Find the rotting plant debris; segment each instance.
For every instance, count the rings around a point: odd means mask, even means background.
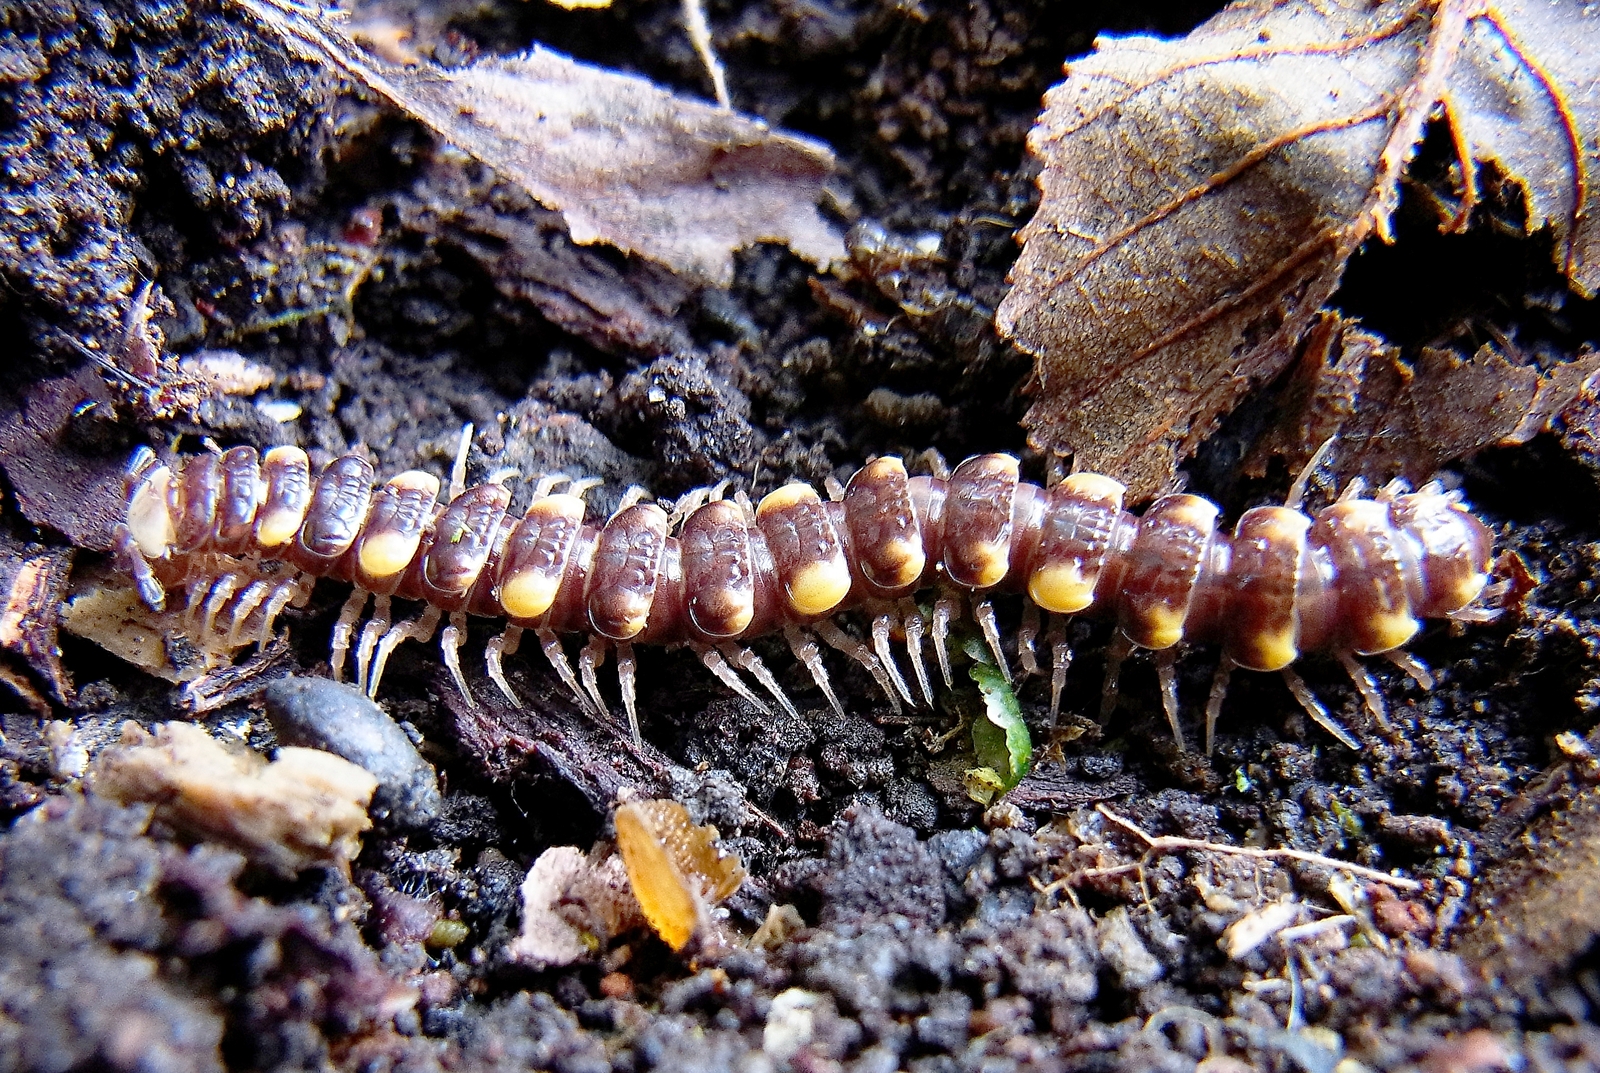
[[[1026,244],[996,324],[1036,358],[1039,400],[1025,419],[1037,447],[1074,457],[1079,468],[1117,474],[1141,497],[1159,490],[1251,386],[1272,379],[1288,363],[1298,339],[1335,290],[1350,258],[1371,235],[1389,241],[1406,171],[1435,112],[1449,125],[1458,157],[1458,196],[1442,225],[1460,231],[1475,218],[1485,170],[1493,168],[1526,197],[1526,232],[1548,229],[1559,268],[1581,296],[1600,290],[1600,192],[1586,177],[1600,165],[1600,145],[1576,133],[1600,128],[1595,41],[1600,15],[1578,4],[1433,4],[1234,4],[1181,40],[1103,37],[1092,55],[1070,62],[1028,144],[1043,163],[1041,210],[1019,235]]]
[[[1184,39],[1210,13],[1165,3],[1097,9],[1027,0],[711,4],[703,12],[738,115],[687,107],[735,143],[760,115],[796,174],[776,177],[791,206],[850,233],[851,267],[819,277],[820,255],[741,239],[695,234],[685,276],[606,240],[576,247],[561,212],[539,208],[513,166],[498,175],[320,51],[311,63],[238,5],[140,0],[32,0],[0,11],[0,328],[25,346],[0,395],[3,665],[51,718],[0,694],[0,1068],[451,1070],[1159,1070],[1564,1069],[1600,1065],[1575,898],[1525,898],[1484,933],[1473,913],[1538,871],[1518,838],[1582,816],[1592,773],[1572,746],[1600,717],[1600,450],[1591,350],[1600,319],[1584,294],[1593,212],[1560,234],[1562,175],[1505,149],[1547,144],[1546,95],[1518,92],[1519,121],[1473,135],[1480,88],[1529,82],[1528,56],[1557,88],[1581,86],[1587,33],[1526,32],[1579,7],[1419,4],[1364,56],[1403,60],[1368,82],[1400,111],[1282,146],[1293,163],[1410,120],[1425,141],[1390,161],[1350,153],[1356,210],[1391,169],[1396,243],[1341,262],[1317,246],[1300,290],[1248,289],[1283,277],[1241,256],[1233,294],[1259,301],[1229,375],[1299,364],[1285,394],[1191,419],[1170,388],[1211,375],[1196,358],[1148,385],[1151,421],[1177,420],[1198,449],[1179,478],[1228,512],[1282,499],[1294,472],[1336,427],[1310,492],[1329,499],[1347,476],[1438,478],[1462,493],[1521,569],[1500,622],[1418,638],[1432,690],[1378,667],[1390,726],[1373,726],[1336,666],[1306,660],[1304,677],[1363,744],[1355,753],[1310,729],[1278,682],[1238,682],[1210,759],[1176,749],[1147,669],[1125,675],[1114,715],[1096,720],[1110,626],[1074,620],[1060,722],[1038,677],[1004,692],[984,761],[970,750],[973,705],[891,717],[866,674],[827,653],[843,712],[823,706],[780,645],[761,654],[799,710],[762,712],[706,682],[683,654],[640,649],[642,737],[572,706],[528,639],[503,669],[527,708],[514,707],[467,666],[478,705],[461,699],[435,654],[397,649],[378,711],[349,688],[296,685],[322,674],[342,591],[331,582],[284,620],[282,642],[182,731],[206,755],[255,768],[292,738],[373,766],[372,818],[347,796],[324,844],[275,869],[251,832],[311,841],[278,787],[244,833],[189,824],[167,802],[118,806],[82,786],[118,757],[123,724],[163,727],[186,694],[73,635],[55,640],[54,594],[70,557],[78,585],[96,585],[129,451],[297,444],[319,461],[361,448],[384,474],[416,467],[446,481],[461,426],[477,427],[467,477],[593,475],[597,515],[637,484],[665,497],[720,483],[755,497],[793,477],[820,487],[883,455],[924,473],[977,451],[1011,452],[1041,485],[1056,459],[1027,453],[1020,428],[1027,358],[994,335],[993,318],[1044,168],[1048,202],[1024,257],[1035,261],[1066,181],[1121,208],[1145,188],[1104,163],[1152,160],[1199,183],[1263,143],[1258,128],[1192,159],[1170,118],[1219,113],[1197,82],[1239,66],[1221,56],[1148,89],[1166,107],[1126,113],[1151,140],[1072,165],[1024,158],[1041,96],[1102,32],[1109,47],[1072,64],[1048,123],[1085,72],[1136,47],[1179,54],[1231,24],[1275,93],[1294,92],[1278,65],[1338,66],[1352,49],[1296,46],[1301,6],[1239,5]],[[452,92],[495,77],[542,41],[641,93],[710,93],[675,3],[574,11],[516,1],[360,0],[345,28],[381,55],[333,49],[383,76],[426,83],[441,124],[462,125]],[[606,824],[620,800],[677,801],[671,831],[706,831],[747,874],[679,953],[654,937]],[[1247,212],[1188,229],[1197,260],[1228,261],[1243,219],[1290,243],[1355,235],[1319,184],[1268,187]],[[1108,276],[1107,318],[1081,328],[1095,351],[1127,351],[1146,297],[1213,280],[1154,258]],[[147,619],[134,656],[181,675],[194,659]],[[1417,82],[1415,61],[1452,26],[1468,36],[1452,70]],[[1482,935],[1565,939],[1555,959],[1497,954]],[[1216,654],[1202,647],[1177,665],[1190,720]],[[1432,126],[1406,85],[1449,89]],[[1025,624],[1002,597],[997,621],[1008,653]],[[962,775],[987,765],[997,776],[981,809]],[[1145,230],[1212,213],[1212,191]],[[320,34],[343,24],[314,6],[290,20]],[[1571,92],[1573,129],[1593,130],[1589,95]],[[154,319],[130,334],[128,310],[140,293]],[[1565,854],[1562,877],[1582,884],[1590,863]]]

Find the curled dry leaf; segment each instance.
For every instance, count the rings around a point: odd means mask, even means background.
[[[1600,372],[1595,372],[1583,379],[1571,399],[1565,399],[1549,419],[1548,428],[1557,435],[1564,447],[1592,470],[1600,473]],[[1579,357],[1590,357],[1591,361],[1598,360],[1586,354]]]
[[[648,922],[674,951],[682,951],[698,933],[703,933],[709,924],[711,908],[737,891],[746,877],[739,858],[719,847],[715,826],[693,826],[685,807],[672,800],[634,801],[619,806],[614,816],[618,845],[634,894]]]
[[[1326,440],[1331,442],[1320,466],[1338,486],[1356,476],[1378,485],[1398,476],[1414,484],[1429,478],[1444,462],[1494,444],[1523,443],[1545,429],[1578,398],[1584,386],[1600,375],[1600,355],[1588,351],[1546,373],[1514,360],[1498,345],[1486,342],[1469,358],[1447,347],[1424,347],[1411,359],[1378,336],[1335,314],[1325,314],[1313,325],[1295,371],[1283,388],[1280,419],[1244,462],[1247,475],[1263,476],[1272,458],[1283,458],[1290,472],[1297,472]]]
[[[759,120],[672,94],[641,78],[586,65],[538,46],[525,55],[487,59],[451,71],[426,64],[402,66],[383,61],[357,47],[334,12],[309,8],[286,0],[236,0],[304,58],[331,66],[384,98],[563,215],[576,243],[603,242],[721,285],[732,281],[732,252],[761,241],[781,242],[820,267],[844,257],[843,241],[815,205],[834,156],[822,143],[773,131]]]
[[[1183,40],[1103,38],[1096,52],[1068,65],[1066,79],[1052,89],[1028,144],[1043,161],[1041,210],[1020,235],[1025,244],[996,324],[1035,358],[1039,399],[1025,420],[1038,447],[1074,456],[1077,466],[1118,474],[1140,496],[1156,492],[1247,389],[1285,367],[1301,334],[1333,291],[1350,256],[1374,230],[1385,238],[1405,167],[1436,108],[1451,122],[1461,156],[1464,197],[1449,225],[1464,223],[1475,199],[1479,164],[1490,163],[1526,191],[1529,229],[1548,228],[1571,285],[1586,296],[1600,287],[1600,187],[1589,179],[1600,157],[1592,132],[1600,125],[1600,51],[1583,47],[1600,27],[1600,12],[1581,4],[1369,3],[1234,3]]]

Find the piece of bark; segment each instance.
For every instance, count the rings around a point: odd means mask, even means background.
[[[76,693],[70,676],[63,665],[57,638],[61,603],[73,557],[73,548],[44,548],[38,545],[20,546],[7,539],[0,539],[0,624],[0,647],[18,655],[47,686],[56,701],[66,706],[76,702]],[[20,685],[15,686],[31,704],[33,697]]]
[[[438,690],[454,717],[458,743],[493,780],[504,781],[537,775],[552,776],[576,789],[599,815],[607,815],[624,791],[644,797],[669,797],[675,782],[692,777],[648,742],[634,743],[625,722],[599,720],[579,709],[570,696],[523,693],[525,706],[513,707],[490,686],[479,691],[475,704],[469,704],[449,680],[441,676]]]
[[[29,390],[22,413],[0,413],[0,465],[13,488],[23,515],[32,523],[62,533],[76,546],[98,551],[110,550],[113,530],[124,509],[123,478],[126,455],[109,455],[85,444],[81,430],[75,430],[74,421],[93,421],[93,410],[111,410],[109,391],[92,365],[72,376],[41,381]]]
[[[1131,775],[1117,775],[1104,780],[1089,781],[1078,778],[1058,763],[1042,763],[1024,777],[1020,783],[1005,796],[1004,801],[1026,810],[1064,812],[1103,800],[1108,800],[1135,792],[1139,787],[1138,779]]]
[[[509,298],[530,303],[552,324],[607,353],[654,357],[689,349],[694,345],[677,315],[694,290],[683,278],[650,261],[634,259],[619,267],[614,256],[573,244],[559,213],[536,207],[502,185],[487,202],[479,185],[470,182],[459,165],[440,159],[414,188],[415,199],[400,202],[401,224],[465,251],[488,272],[498,290]]]

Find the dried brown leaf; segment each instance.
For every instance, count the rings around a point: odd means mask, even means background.
[[[641,78],[586,65],[537,46],[525,55],[487,59],[450,71],[427,64],[399,67],[356,47],[334,12],[303,7],[288,0],[236,0],[304,58],[329,65],[391,102],[565,217],[574,242],[603,242],[722,285],[732,281],[732,252],[761,241],[781,242],[820,267],[844,257],[843,241],[815,206],[822,181],[835,164],[831,151],[819,142],[774,131],[757,119],[669,93]]]
[[[1525,443],[1536,435],[1559,426],[1563,434],[1569,429],[1571,417],[1578,413],[1600,393],[1600,353],[1586,346],[1574,359],[1553,369],[1548,376],[1541,379],[1535,399],[1517,428],[1507,435],[1503,442],[1511,444]],[[1575,445],[1568,443],[1569,450]]]
[[[618,849],[626,867],[633,894],[653,929],[676,951],[682,951],[696,934],[705,932],[710,925],[710,908],[733,894],[747,877],[740,859],[720,846],[715,826],[693,826],[686,808],[672,799],[630,801],[619,806],[614,815]]]
[[[1592,470],[1600,473],[1600,372],[1589,376],[1580,384],[1577,394],[1550,418],[1549,427],[1558,437],[1565,448]]]
[[[1490,164],[1521,187],[1527,203],[1529,232],[1549,227],[1554,241],[1556,261],[1577,292],[1588,298],[1600,291],[1600,145],[1595,133],[1600,130],[1600,13],[1592,4],[1538,0],[1498,0],[1470,13],[1462,32],[1459,54],[1438,97],[1464,151],[1466,182],[1464,209],[1469,209],[1476,193],[1475,164]]]
[[[1298,471],[1325,441],[1332,440],[1320,467],[1339,484],[1358,476],[1377,484],[1399,476],[1415,484],[1428,478],[1447,461],[1490,445],[1524,442],[1548,426],[1553,416],[1568,407],[1600,366],[1600,356],[1588,352],[1546,374],[1513,360],[1495,344],[1484,344],[1469,358],[1446,347],[1425,347],[1413,358],[1350,321],[1328,313],[1311,328],[1298,366],[1283,391],[1281,418],[1257,444],[1243,466],[1247,475],[1263,476],[1272,458],[1283,458],[1291,472]]]
[[[1019,236],[1026,242],[996,324],[1035,357],[1039,400],[1025,419],[1037,447],[1075,456],[1075,465],[1115,473],[1142,496],[1156,492],[1247,389],[1284,368],[1299,337],[1335,287],[1349,257],[1375,229],[1385,237],[1405,167],[1436,105],[1452,119],[1466,163],[1463,207],[1469,210],[1476,187],[1475,161],[1489,161],[1528,191],[1530,227],[1549,226],[1574,288],[1589,294],[1600,282],[1594,263],[1596,194],[1589,176],[1600,154],[1591,137],[1599,114],[1591,40],[1600,16],[1580,5],[1311,3],[1237,2],[1184,39],[1105,38],[1046,95],[1046,110],[1030,137],[1030,149],[1045,162],[1040,212]]]

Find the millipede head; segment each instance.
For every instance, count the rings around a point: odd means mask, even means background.
[[[1397,496],[1391,507],[1396,524],[1413,540],[1419,550],[1417,571],[1413,573],[1411,598],[1418,614],[1427,617],[1447,617],[1471,605],[1480,595],[1490,580],[1494,551],[1494,534],[1481,520],[1469,513],[1454,494],[1441,492],[1436,484],[1412,494]]]
[[[149,561],[164,559],[172,552],[177,539],[176,527],[171,507],[173,488],[173,472],[146,447],[140,447],[130,463],[128,474],[129,489],[125,523],[140,553]]]

